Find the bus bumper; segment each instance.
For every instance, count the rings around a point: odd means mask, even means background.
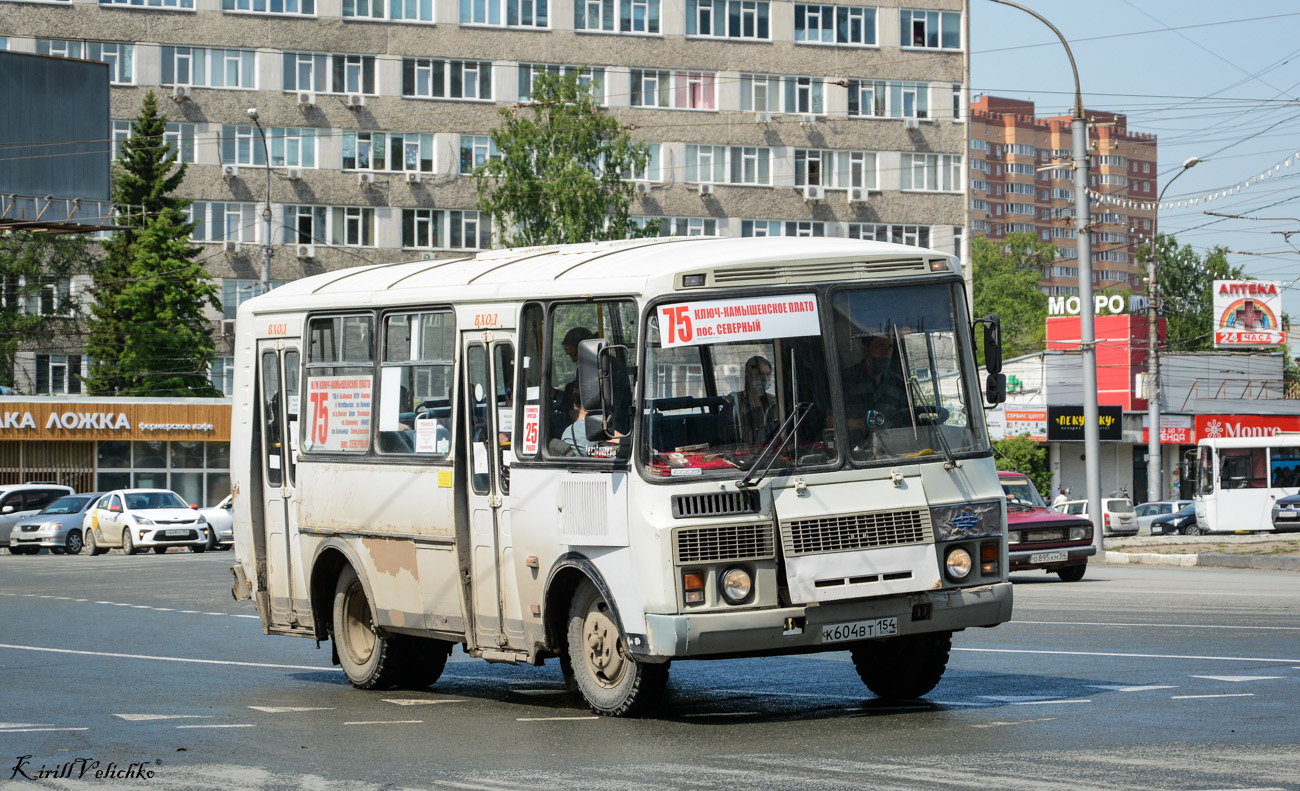
[[[1010,581],[970,588],[918,593],[905,596],[826,603],[809,607],[671,615],[646,614],[647,632],[642,650],[636,651],[638,640],[630,640],[634,652],[652,661],[662,659],[771,653],[846,650],[850,642],[823,642],[823,626],[896,617],[898,635],[957,630],[973,627],[990,627],[1010,620],[1012,612],[1012,587]]]

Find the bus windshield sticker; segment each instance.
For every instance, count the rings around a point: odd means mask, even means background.
[[[821,335],[816,294],[779,295],[682,303],[658,306],[661,347],[666,348],[721,342],[731,342]]]
[[[447,427],[447,420],[439,418],[417,418],[415,422],[416,442],[416,453],[446,454],[450,448],[450,433]]]
[[[526,456],[532,456],[537,453],[539,440],[539,405],[527,403],[524,407],[523,428],[523,442],[522,453]]]
[[[364,451],[369,447],[373,377],[369,374],[337,377],[317,377],[308,379],[308,392],[310,413],[308,449],[324,451]]]

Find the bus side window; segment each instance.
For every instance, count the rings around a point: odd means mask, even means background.
[[[615,383],[614,390],[619,403],[611,405],[613,426],[621,435],[631,431],[631,407],[636,378],[636,341],[637,323],[636,304],[630,300],[608,300],[597,302],[562,304],[553,307],[550,317],[549,337],[551,346],[547,380],[549,384],[549,414],[543,417],[549,424],[548,442],[544,446],[548,456],[608,456],[608,448],[583,447],[584,431],[580,424],[581,411],[577,403],[577,349],[582,340],[605,337],[613,346],[625,346],[628,350],[626,356],[620,356],[615,368],[625,372],[626,379]],[[579,441],[566,442],[561,438],[567,433]]]
[[[503,494],[509,494],[509,466],[512,450],[514,410],[514,352],[512,344],[503,342],[492,345],[493,377],[495,384],[495,402],[499,448],[499,470],[500,486]]]
[[[541,389],[542,377],[543,311],[540,304],[530,303],[524,307],[520,329],[519,390],[515,395],[517,411],[514,419],[520,427],[512,447],[515,458],[532,458],[536,456],[543,437],[549,428],[547,416],[542,407]]]
[[[392,314],[384,317],[384,346],[381,372],[378,449],[381,454],[411,454],[444,456],[450,452],[451,426],[451,376],[454,354],[454,319],[450,311]]]

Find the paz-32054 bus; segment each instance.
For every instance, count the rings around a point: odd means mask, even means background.
[[[356,687],[428,686],[437,679],[454,644],[487,661],[538,664],[554,657],[595,712],[614,716],[637,711],[661,692],[672,660],[849,650],[863,682],[879,696],[909,698],[930,692],[944,672],[954,631],[1006,622],[1013,608],[1005,545],[1006,505],[990,452],[961,277],[951,256],[916,248],[841,239],[650,239],[486,252],[471,258],[368,266],[301,279],[239,306],[232,456],[237,552],[235,595],[254,598],[265,632],[333,641],[337,662]],[[990,400],[1002,398],[998,328],[983,324]]]

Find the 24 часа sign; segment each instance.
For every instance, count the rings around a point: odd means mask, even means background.
[[[1084,411],[1082,405],[1058,406],[1048,405],[1047,410],[1047,441],[1083,441],[1085,437],[1085,428]],[[1118,441],[1122,439],[1122,406],[1099,406],[1099,435],[1101,440]]]
[[[1286,334],[1281,325],[1281,289],[1278,282],[1270,281],[1238,281],[1216,280],[1213,284],[1213,301],[1216,324],[1214,332],[1214,348],[1243,348],[1276,347],[1286,342]]]

